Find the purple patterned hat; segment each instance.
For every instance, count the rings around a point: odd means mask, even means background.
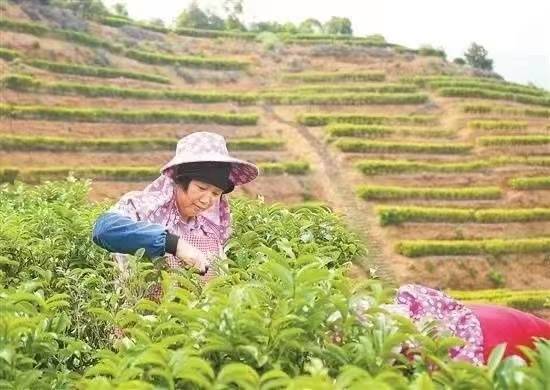
[[[196,132],[183,137],[178,141],[175,156],[165,165],[161,168],[161,173],[171,175],[171,168],[183,163],[200,162],[226,162],[231,164],[231,170],[229,175],[229,179],[235,186],[245,184],[255,179],[259,173],[258,167],[252,163],[232,157],[229,154],[224,137],[218,134],[207,132]]]

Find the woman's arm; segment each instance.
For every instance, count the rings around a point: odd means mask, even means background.
[[[115,212],[108,212],[99,216],[95,223],[92,235],[93,242],[99,246],[111,252],[130,254],[134,254],[139,248],[144,248],[147,257],[152,258],[162,256],[168,253],[175,255],[178,242],[178,236],[169,233],[164,226],[144,221],[136,221],[131,218]]]

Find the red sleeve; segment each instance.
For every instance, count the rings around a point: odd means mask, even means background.
[[[484,357],[486,361],[493,348],[502,343],[507,343],[505,356],[516,355],[523,356],[517,346],[526,346],[532,348],[534,344],[533,337],[545,338],[550,339],[550,322],[542,319],[531,314],[507,307],[492,305],[482,305],[466,304],[479,319],[481,325],[483,336]]]

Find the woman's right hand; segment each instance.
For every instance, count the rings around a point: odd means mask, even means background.
[[[182,239],[179,239],[177,244],[176,257],[183,261],[184,263],[197,268],[200,274],[203,275],[208,271],[209,266],[209,262],[204,253],[194,247]]]

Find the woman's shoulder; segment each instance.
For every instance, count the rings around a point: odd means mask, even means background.
[[[124,194],[115,205],[113,205],[110,211],[117,212],[128,216],[137,218],[137,220],[145,220],[158,219],[163,210],[169,208],[172,198],[172,194],[169,195],[162,193],[135,191]]]
[[[174,199],[174,192],[173,183],[171,179],[165,176],[161,176],[150,184],[145,189],[138,191],[132,191],[123,195],[110,210],[130,216],[139,220],[148,220],[156,214],[160,213],[162,208],[164,208]]]

